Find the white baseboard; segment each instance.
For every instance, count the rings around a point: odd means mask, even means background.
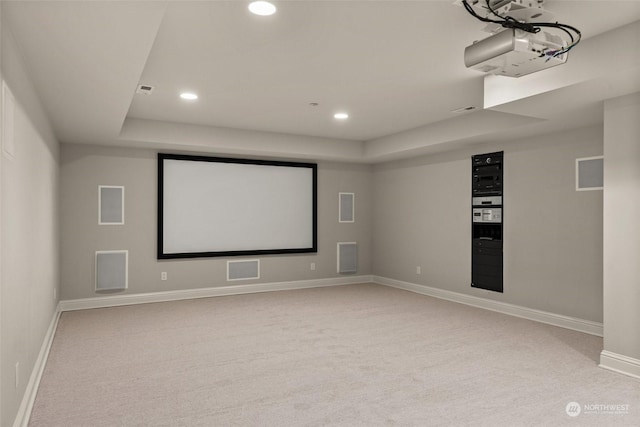
[[[603,336],[603,324],[595,322],[571,317],[501,302],[431,287],[424,285],[416,284],[378,276],[373,276],[373,282],[384,285],[455,302],[481,308],[535,321],[578,331],[597,336]]]
[[[600,357],[600,362],[599,367],[629,376],[640,379],[640,360],[605,350],[602,350]]]
[[[163,302],[190,299],[235,295],[286,290],[302,289],[363,283],[369,283],[373,280],[371,275],[360,275],[331,278],[284,282],[264,283],[215,287],[136,294],[113,295],[98,297],[60,301],[60,311],[68,311],[138,304]]]
[[[27,427],[30,419],[31,413],[39,386],[44,370],[49,354],[61,312],[60,307],[59,303],[55,311],[46,334],[37,359],[34,366],[19,409],[12,427]]]

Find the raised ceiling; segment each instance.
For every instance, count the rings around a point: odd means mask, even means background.
[[[463,48],[484,36],[483,25],[450,1],[277,1],[278,13],[269,17],[253,16],[247,9],[248,1],[111,2],[37,1],[2,2],[2,17],[14,36],[29,73],[60,142],[77,143],[180,147],[181,134],[214,142],[190,145],[206,151],[233,152],[225,143],[214,141],[223,137],[281,139],[293,144],[326,144],[328,149],[316,151],[316,157],[339,158],[345,146],[353,147],[352,154],[344,153],[345,160],[385,159],[375,155],[376,146],[409,129],[432,126],[438,132],[455,135],[442,140],[481,140],[489,134],[481,123],[492,123],[492,136],[511,135],[514,128],[525,127],[528,134],[535,133],[538,120],[549,120],[546,129],[585,125],[600,119],[600,102],[608,93],[589,97],[573,96],[556,115],[557,121],[535,114],[548,99],[530,96],[534,111],[525,103],[485,111],[485,76],[463,66]],[[640,20],[640,1],[548,1],[545,8],[555,13],[557,19],[582,29],[585,41],[571,53],[570,63],[589,53],[581,49],[592,37]],[[199,94],[197,102],[185,102],[177,96],[185,89]],[[152,95],[135,94],[139,83],[155,86]],[[450,110],[471,105],[479,110],[460,116]],[[338,111],[348,111],[349,121],[337,121],[331,116]],[[552,69],[542,72],[557,80],[561,73]],[[278,155],[291,150],[289,146],[271,150]],[[326,154],[342,143],[335,156]]]

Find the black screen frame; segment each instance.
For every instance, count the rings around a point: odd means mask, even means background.
[[[158,181],[157,191],[157,260],[220,257],[249,256],[316,253],[318,249],[318,218],[317,163],[311,163],[253,159],[217,157],[198,155],[193,155],[162,153],[158,153],[157,164]],[[164,201],[164,160],[174,160],[242,164],[281,167],[308,168],[312,170],[312,246],[305,248],[287,248],[269,249],[195,252],[165,253],[163,246],[164,217],[163,213]]]

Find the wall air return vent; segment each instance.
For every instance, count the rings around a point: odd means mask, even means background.
[[[128,251],[123,250],[117,251],[97,251],[95,254],[95,291],[121,290],[128,289]]]
[[[240,280],[259,279],[260,277],[260,259],[250,259],[252,260],[232,261],[227,261],[227,280],[230,281]]]
[[[357,272],[357,242],[341,242],[337,244],[337,272],[341,274],[349,274]]]

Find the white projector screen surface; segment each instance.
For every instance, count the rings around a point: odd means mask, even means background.
[[[159,154],[158,258],[177,258],[311,252],[316,252],[316,164],[262,161],[195,156]]]

